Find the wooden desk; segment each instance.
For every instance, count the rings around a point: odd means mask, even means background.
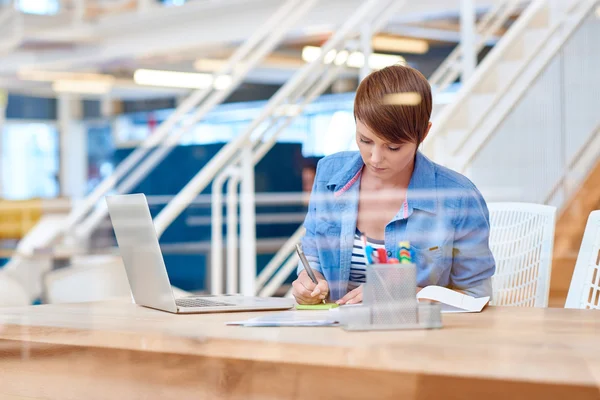
[[[469,398],[473,399],[600,398],[600,311],[583,310],[506,308],[489,308],[480,314],[443,315],[444,329],[430,331],[346,332],[339,328],[249,328],[225,326],[223,322],[247,318],[249,314],[173,315],[117,301],[71,305],[52,305],[0,310],[0,398],[87,399],[283,399],[349,399],[404,398],[427,399]]]

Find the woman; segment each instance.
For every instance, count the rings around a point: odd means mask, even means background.
[[[293,284],[293,294],[299,304],[316,304],[325,299],[342,304],[361,303],[366,273],[363,244],[360,236],[364,234],[372,248],[385,248],[388,257],[397,255],[399,241],[410,241],[417,268],[417,290],[428,285],[441,285],[477,297],[491,295],[491,277],[495,270],[495,263],[489,247],[489,217],[486,203],[474,184],[462,175],[434,163],[419,152],[418,147],[429,133],[432,104],[431,87],[421,72],[406,66],[394,65],[372,73],[362,81],[357,90],[354,106],[358,152],[342,152],[324,158],[319,162],[305,223],[306,234],[302,241],[303,250],[315,272],[319,284],[314,284],[299,263],[298,277]],[[421,97],[418,105],[394,105],[389,103],[387,95],[416,91]]]

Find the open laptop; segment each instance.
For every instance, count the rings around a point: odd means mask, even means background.
[[[237,295],[211,296],[192,296],[176,299],[173,293],[146,198],[143,194],[107,196],[106,201],[133,296],[136,304],[173,313],[238,312],[242,311],[275,310],[288,309],[293,307],[293,300],[285,298],[271,298],[249,297]]]

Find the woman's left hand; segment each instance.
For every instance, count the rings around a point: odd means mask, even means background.
[[[340,305],[349,304],[354,304],[361,303],[363,299],[363,285],[360,285],[360,286],[347,293],[346,295],[337,301],[335,302]]]

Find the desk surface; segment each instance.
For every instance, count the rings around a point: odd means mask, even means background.
[[[36,306],[0,310],[0,354],[10,354],[23,357],[23,348],[34,345],[63,346],[70,348],[88,348],[217,359],[222,361],[264,363],[296,368],[301,367],[303,371],[323,369],[350,371],[375,372],[401,376],[470,380],[484,382],[509,382],[558,388],[562,385],[573,390],[594,390],[584,393],[600,395],[600,311],[582,310],[489,307],[479,314],[443,314],[444,329],[438,330],[371,332],[347,332],[339,328],[251,328],[226,326],[224,322],[244,319],[264,313],[175,315],[140,307],[121,301],[111,302]],[[26,391],[12,395],[32,395]],[[12,371],[19,376],[18,367]]]

